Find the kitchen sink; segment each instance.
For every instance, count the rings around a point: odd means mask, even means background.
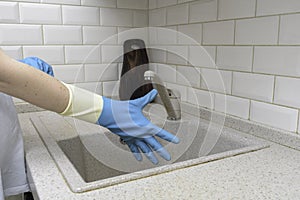
[[[191,115],[183,111],[181,120],[175,121],[166,120],[166,115],[160,105],[150,105],[145,110],[145,114],[152,122],[178,136],[181,140],[179,144],[174,144],[159,140],[169,152],[172,158],[170,161],[165,161],[157,155],[159,159],[159,165],[154,165],[143,155],[143,161],[136,161],[134,157],[126,145],[121,144],[118,137],[102,127],[71,118],[63,117],[51,112],[42,113],[31,118],[31,120],[49,152],[65,179],[70,188],[73,192],[80,193],[130,181],[200,164],[262,149],[268,147],[267,143],[255,137]]]

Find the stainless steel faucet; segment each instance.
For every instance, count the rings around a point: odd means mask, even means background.
[[[149,70],[144,73],[144,76],[145,80],[148,80],[152,82],[153,87],[157,90],[159,95],[161,99],[161,101],[155,101],[158,103],[162,104],[165,108],[167,112],[168,116],[167,118],[170,120],[180,120],[181,118],[180,98],[180,96],[175,94],[172,90],[168,89],[164,86],[162,81],[158,75],[154,72]]]

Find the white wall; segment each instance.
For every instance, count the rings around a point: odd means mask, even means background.
[[[300,1],[295,0],[166,0],[149,0],[149,25],[167,28],[173,31],[159,35],[156,30],[156,36],[152,43],[165,48],[173,48],[187,59],[186,62],[176,63],[167,52],[165,56],[152,55],[153,62],[167,64],[175,69],[177,73],[160,72],[162,76],[172,77],[169,85],[175,88],[180,89],[185,101],[193,103],[193,90],[203,100],[198,103],[202,106],[210,108],[217,111],[224,112],[224,105],[228,106],[226,113],[245,119],[261,123],[296,133],[300,132],[299,118],[300,98]],[[216,67],[203,56],[203,52],[197,46],[196,42],[203,46],[216,64]],[[195,42],[181,36],[180,32],[190,36]],[[189,80],[189,84],[183,84],[182,79],[179,75]],[[222,76],[223,84],[218,84],[218,76]],[[195,68],[193,71],[187,61],[192,63]],[[225,93],[227,97],[226,101],[223,100]],[[210,85],[209,90],[206,84]],[[199,75],[195,75],[197,70]]]
[[[292,132],[300,133],[299,109],[300,64],[299,60],[300,52],[300,1],[295,0],[148,0],[103,0],[32,0],[4,1],[0,0],[0,47],[13,57],[19,59],[28,56],[39,56],[54,66],[56,77],[70,83],[76,83],[83,87],[105,95],[110,95],[118,79],[120,65],[114,64],[107,69],[107,65],[122,53],[122,42],[128,38],[144,37],[149,40],[149,45],[163,49],[163,51],[151,51],[151,60],[156,64],[151,66],[157,70],[170,87],[180,90],[183,100],[192,103],[218,111],[223,113],[226,105],[226,113],[241,118],[265,124]],[[144,27],[149,25],[168,29],[158,30],[140,31],[121,34],[122,31],[126,31],[136,27]],[[194,96],[198,96],[201,101],[197,102]],[[227,98],[224,102],[224,94]]]
[[[118,37],[117,34],[129,29],[136,27],[143,27],[148,25],[148,0],[17,0],[15,1],[0,1],[0,47],[11,56],[16,59],[20,59],[30,56],[36,56],[41,58],[53,65],[55,74],[57,78],[69,83],[75,83],[82,87],[101,93],[107,91],[105,95],[111,95],[109,88],[117,82],[118,78],[118,68],[117,64],[110,65],[107,69],[107,64],[115,60],[118,56],[122,55],[122,42],[131,37],[127,35],[122,38]]]

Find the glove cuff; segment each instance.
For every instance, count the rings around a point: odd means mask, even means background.
[[[103,110],[103,100],[102,96],[96,94],[86,90],[76,87],[75,86],[63,83],[68,89],[69,91],[69,100],[68,105],[65,110],[61,113],[60,114],[64,116],[68,116],[77,118],[88,122],[95,123],[96,123]]]

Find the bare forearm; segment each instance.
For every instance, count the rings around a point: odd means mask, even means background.
[[[10,58],[6,55],[0,49],[0,91],[15,97],[17,97],[45,109],[60,113],[64,111],[68,104],[69,98],[69,92],[67,88],[61,82],[50,76],[34,68]]]

